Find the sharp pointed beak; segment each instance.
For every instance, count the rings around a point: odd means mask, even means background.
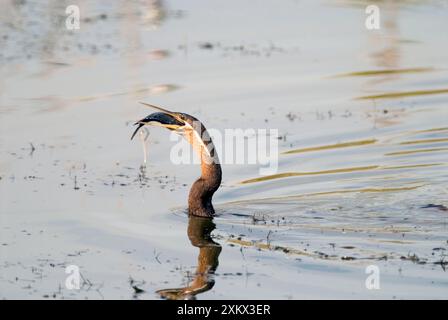
[[[143,126],[148,125],[152,125],[161,126],[166,128],[170,130],[176,130],[185,125],[185,123],[180,121],[181,120],[171,114],[163,112],[155,112],[140,120],[133,124],[138,126],[132,135],[131,140],[133,139],[136,134]]]

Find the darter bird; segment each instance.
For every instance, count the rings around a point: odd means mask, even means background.
[[[142,126],[149,125],[162,126],[183,136],[193,147],[200,157],[201,163],[201,175],[192,185],[189,193],[188,204],[188,209],[189,215],[205,217],[213,217],[215,213],[212,203],[212,199],[213,195],[219,187],[222,179],[222,172],[220,162],[212,140],[209,135],[205,127],[199,120],[192,116],[184,113],[170,111],[163,108],[142,102],[146,106],[156,109],[158,112],[153,113],[135,123],[135,125],[138,125],[131,138],[132,139]]]

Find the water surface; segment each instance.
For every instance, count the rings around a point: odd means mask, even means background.
[[[364,27],[366,1],[274,1],[216,2],[148,1],[99,2],[81,1],[81,29],[75,32],[64,29],[66,1],[6,1],[0,16],[0,120],[0,297],[5,298],[116,298],[129,299],[190,298],[207,299],[388,298],[445,298],[448,287],[446,268],[448,244],[446,200],[448,191],[448,69],[447,48],[448,8],[444,1],[381,1],[381,30],[371,32]],[[279,169],[276,174],[261,176],[257,165],[223,165],[224,181],[214,200],[218,215],[212,225],[185,215],[189,186],[200,173],[196,165],[174,165],[168,161],[172,143],[166,131],[151,129],[147,168],[141,168],[143,159],[140,141],[129,141],[133,122],[150,112],[136,102],[142,100],[194,115],[211,128],[275,128],[279,130]],[[83,277],[81,290],[65,289],[66,265],[79,265]],[[381,270],[381,290],[367,290],[365,267],[376,264]]]

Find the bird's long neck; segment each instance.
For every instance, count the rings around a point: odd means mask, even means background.
[[[188,204],[189,202],[189,214],[197,216],[212,217],[215,212],[212,203],[212,199],[213,195],[219,187],[221,183],[222,175],[221,167],[218,156],[211,138],[209,138],[205,128],[203,128],[202,137],[207,137],[203,143],[199,144],[194,148],[200,157],[201,161],[201,175],[199,179],[194,182],[190,190]],[[196,136],[192,136],[187,140],[193,141],[193,145],[198,142]],[[206,146],[209,151],[208,152],[205,148]]]

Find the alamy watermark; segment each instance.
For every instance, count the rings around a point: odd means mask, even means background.
[[[365,23],[365,27],[369,30],[379,30],[380,28],[380,8],[376,5],[368,5],[365,10],[365,12],[368,16],[366,18]]]
[[[366,267],[365,272],[368,275],[365,281],[365,285],[368,290],[379,290],[380,288],[380,270],[378,266],[376,265],[370,265]]]
[[[169,140],[175,142],[170,151],[170,161],[174,164],[178,165],[183,164],[192,164],[211,163],[219,161],[220,164],[231,165],[255,165],[259,166],[259,175],[271,175],[278,172],[278,161],[279,153],[278,149],[279,137],[278,129],[252,128],[243,129],[239,128],[224,129],[223,131],[215,129],[202,130],[202,125],[199,121],[190,125],[186,128],[172,131]],[[140,132],[142,140],[146,141],[149,136],[149,131],[144,128]],[[146,151],[144,151],[146,160]]]
[[[69,290],[78,290],[80,289],[81,277],[79,269],[80,268],[76,265],[68,265],[65,269],[65,273],[68,274],[65,281],[65,287]]]
[[[79,30],[80,28],[80,10],[78,6],[76,5],[69,5],[68,7],[67,5],[65,12],[67,16],[65,23],[66,25],[67,30]]]

